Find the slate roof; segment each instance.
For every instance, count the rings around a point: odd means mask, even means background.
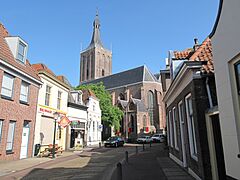
[[[147,110],[145,106],[143,101],[139,99],[133,98],[131,98],[132,102],[136,105],[137,105],[137,111],[142,112],[147,112]]]
[[[142,66],[132,69],[118,73],[103,77],[93,80],[81,83],[84,84],[95,84],[100,82],[104,82],[103,83],[106,89],[108,89],[125,86],[136,83],[145,82],[143,81],[152,82],[157,82],[157,80],[155,76],[151,73],[145,65],[143,66]]]
[[[202,66],[202,71],[206,73],[213,73],[214,71],[213,58],[212,51],[211,40],[209,37],[205,39],[202,44],[198,46],[196,50],[194,52],[194,48],[187,49],[183,51],[175,51],[173,52],[174,54],[173,60],[178,60],[187,59],[190,61],[207,61],[207,64]]]
[[[38,80],[40,80],[40,79],[37,74],[37,73],[32,67],[29,61],[27,59],[25,65],[18,63],[14,57],[5,39],[5,37],[9,37],[10,35],[5,27],[0,23],[0,59],[10,64],[16,68],[29,75],[34,78]]]

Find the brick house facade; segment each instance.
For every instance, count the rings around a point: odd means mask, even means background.
[[[20,37],[16,37],[10,36],[4,26],[0,23],[0,89],[1,93],[0,102],[0,160],[15,160],[20,158],[24,158],[31,157],[33,153],[33,143],[34,131],[36,115],[36,111],[38,92],[41,82],[35,71],[32,68],[30,64],[26,58],[27,50],[27,45]],[[19,55],[20,51],[20,43],[24,50],[22,56]]]

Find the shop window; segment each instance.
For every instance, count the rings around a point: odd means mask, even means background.
[[[15,126],[16,122],[15,121],[11,121],[9,122],[8,133],[7,139],[6,150],[8,152],[12,152],[13,150],[14,135],[15,130]]]
[[[191,94],[190,94],[188,95],[187,95],[185,99],[186,109],[187,118],[188,128],[188,134],[189,138],[190,148],[191,157],[196,160],[198,160],[197,155],[197,148],[196,135],[194,122],[193,115],[192,103]]]

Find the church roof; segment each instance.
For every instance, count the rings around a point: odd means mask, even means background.
[[[121,87],[125,86],[142,82],[158,82],[155,76],[150,72],[148,68],[144,65],[145,66],[142,66],[132,69],[118,73],[103,77],[93,80],[81,83],[84,84],[95,84],[100,82],[104,82],[103,83],[106,89],[110,89],[114,88]]]

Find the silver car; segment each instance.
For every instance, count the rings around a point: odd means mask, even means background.
[[[164,134],[155,134],[151,137],[153,142],[164,142],[165,138]]]
[[[152,142],[152,138],[149,136],[142,136],[138,138],[137,139],[137,143],[148,143]]]

